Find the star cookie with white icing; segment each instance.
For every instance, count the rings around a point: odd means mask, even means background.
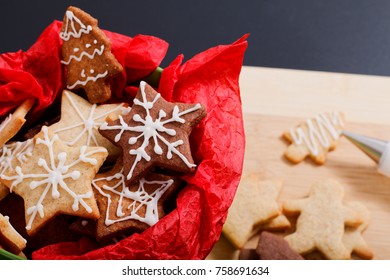
[[[128,113],[130,109],[125,103],[100,105],[92,104],[83,98],[65,89],[62,94],[61,113],[61,117],[60,121],[50,126],[50,129],[59,136],[62,141],[69,146],[80,147],[84,145],[102,147],[107,148],[110,158],[116,158],[120,153],[120,149],[113,144],[99,133],[98,129],[104,122],[107,116],[111,115],[115,116]]]
[[[66,85],[69,90],[83,88],[88,96],[88,100],[92,103],[101,103],[107,101],[111,96],[110,79],[122,72],[123,68],[111,52],[111,42],[101,29],[99,29],[97,20],[87,13],[78,8],[70,6],[67,10],[64,17],[60,37],[63,41],[62,48],[62,58],[61,63],[66,67]]]
[[[126,182],[121,161],[120,159],[111,171],[97,175],[92,183],[100,212],[100,217],[96,222],[96,237],[98,241],[103,242],[133,231],[140,232],[152,226],[160,220],[164,215],[164,201],[181,185],[181,180],[168,176],[157,174],[150,174],[138,181],[130,184]]]
[[[25,208],[26,230],[29,235],[33,235],[44,225],[54,217],[60,214],[64,214],[95,219],[99,218],[99,213],[92,189],[91,183],[107,156],[107,149],[100,147],[70,147],[61,142],[58,136],[44,126],[39,134],[34,137],[34,147],[32,151],[32,155],[23,163],[17,166],[0,177],[0,181],[8,187],[12,193],[13,191],[24,199]]]
[[[123,152],[124,173],[128,181],[135,181],[144,176],[148,171],[157,166],[176,171],[186,173],[193,171],[196,166],[193,160],[189,140],[189,136],[194,127],[206,116],[206,109],[200,104],[170,103],[163,99],[160,94],[147,84],[145,82],[141,82],[130,113],[120,117],[116,120],[104,123],[100,128],[100,133],[114,143],[122,148]]]

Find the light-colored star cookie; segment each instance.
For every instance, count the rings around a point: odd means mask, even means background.
[[[299,163],[307,157],[309,156],[316,164],[322,164],[325,162],[327,153],[335,148],[338,140],[340,136],[341,130],[344,125],[344,117],[342,113],[336,112],[329,114],[320,114],[312,119],[308,119],[300,124],[296,127],[287,131],[282,135],[291,143],[285,153],[285,157],[293,163]]]
[[[116,159],[120,152],[120,149],[113,144],[99,133],[98,129],[109,115],[115,115],[115,116],[128,113],[130,109],[125,103],[100,105],[92,104],[83,98],[65,89],[62,94],[61,113],[61,117],[60,121],[50,126],[50,129],[59,136],[62,141],[69,146],[80,147],[84,145],[89,146],[97,146],[104,147],[108,150],[110,157]]]
[[[31,156],[25,162],[2,175],[0,181],[17,194],[23,198],[25,206],[26,230],[29,235],[33,235],[45,224],[58,214],[65,214],[95,219],[99,218],[99,211],[93,193],[91,184],[93,179],[107,156],[107,149],[100,147],[70,147],[61,142],[58,136],[44,126],[39,134],[34,137],[34,145]]]
[[[256,175],[248,175],[242,179],[237,191],[235,197],[231,206],[225,223],[223,229],[224,234],[236,248],[241,249],[254,233],[257,226],[270,220],[280,214],[280,208],[277,200],[282,187],[282,181],[278,180],[274,180],[260,181]]]
[[[312,187],[309,196],[303,199],[293,200],[288,201],[283,204],[283,209],[287,214],[295,213],[299,213],[296,225],[296,231],[285,237],[292,249],[303,255],[311,252],[317,249],[328,259],[350,259],[350,253],[343,243],[343,239],[345,226],[356,226],[362,223],[362,219],[358,213],[350,208],[344,205],[343,201],[344,191],[343,187],[337,182],[332,180],[328,180],[321,182],[316,182]]]

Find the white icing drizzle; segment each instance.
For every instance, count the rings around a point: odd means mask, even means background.
[[[291,128],[290,131],[293,141],[297,145],[301,145],[304,143],[309,150],[312,155],[317,156],[319,153],[319,149],[318,144],[325,148],[329,148],[331,143],[329,136],[334,140],[336,140],[340,137],[341,131],[335,127],[341,127],[344,125],[341,117],[339,112],[334,112],[329,115],[321,114],[317,115],[314,119],[307,119],[305,123],[307,126],[307,134],[301,127]]]
[[[97,115],[96,112],[97,104],[91,104],[90,111],[86,114],[86,112],[82,112],[73,99],[70,93],[66,91],[63,91],[66,97],[75,111],[77,116],[79,117],[80,121],[69,126],[53,130],[54,133],[60,133],[66,131],[71,130],[78,127],[82,127],[82,129],[79,133],[74,135],[74,139],[71,141],[62,141],[70,146],[74,146],[86,133],[87,135],[86,141],[81,145],[92,146],[101,146],[96,138],[95,133],[99,134],[98,129],[102,124],[104,119],[109,115],[116,112],[127,113],[130,108],[126,108],[122,102],[112,109],[105,112],[103,114]],[[86,115],[89,117],[84,117]]]
[[[77,80],[74,84],[66,86],[69,88],[67,89],[74,89],[77,85],[81,85],[85,86],[88,82],[93,81],[95,82],[96,81],[99,79],[104,77],[108,75],[108,70],[107,70],[103,73],[101,73],[93,77],[91,76],[87,77],[85,80],[81,81],[82,80]],[[85,70],[83,69],[81,74],[83,78],[84,76],[85,78],[85,73],[83,77],[83,74]]]
[[[94,49],[92,53],[91,54],[85,51],[82,51],[78,56],[74,55],[70,55],[67,61],[61,60],[61,63],[67,65],[73,60],[75,60],[79,62],[84,58],[82,57],[87,57],[90,59],[94,59],[95,55],[102,55],[106,46],[102,45],[100,46],[102,47]]]
[[[4,145],[0,150],[0,175],[4,174],[8,171],[14,171],[14,158],[21,164],[25,162],[32,155],[33,145],[33,139],[28,140],[23,142],[16,142],[9,144]]]
[[[43,145],[47,147],[49,158],[49,163],[43,158],[34,158],[38,166],[44,169],[47,173],[36,173],[24,174],[22,168],[19,166],[15,167],[16,175],[10,176],[1,175],[1,178],[9,181],[13,181],[9,190],[12,192],[14,187],[20,184],[26,179],[38,179],[32,181],[29,186],[32,191],[40,187],[44,187],[40,197],[35,205],[28,208],[26,214],[31,216],[26,226],[27,230],[31,229],[32,224],[37,214],[39,214],[42,219],[44,216],[44,207],[42,203],[50,189],[52,198],[57,199],[60,197],[59,187],[71,196],[74,200],[72,207],[72,211],[78,211],[80,203],[84,207],[87,212],[91,213],[92,211],[91,207],[83,199],[94,197],[92,191],[82,194],[78,194],[68,187],[67,181],[71,180],[75,181],[76,180],[82,179],[81,172],[77,170],[70,171],[70,169],[74,167],[81,162],[93,165],[97,165],[97,160],[91,156],[94,154],[107,151],[103,148],[97,148],[87,152],[87,146],[80,147],[79,155],[78,159],[70,163],[66,163],[68,156],[66,152],[61,152],[55,155],[53,144],[60,139],[56,133],[51,139],[49,136],[48,129],[45,125],[42,129],[43,133],[43,138],[37,138],[35,144],[36,145]]]
[[[4,129],[10,122],[12,118],[12,114],[10,113],[3,121],[0,125],[0,134]]]
[[[80,19],[75,16],[73,12],[68,10],[67,12],[66,10],[66,24],[64,32],[60,32],[60,38],[65,41],[67,41],[72,37],[76,38],[80,38],[83,34],[89,34],[92,29],[92,26],[83,24]],[[75,23],[77,23],[80,27],[81,28],[77,31]]]
[[[159,117],[153,120],[150,114],[150,110],[161,96],[157,94],[153,101],[148,101],[146,97],[145,88],[146,83],[143,80],[140,85],[142,100],[134,99],[134,104],[145,108],[146,116],[144,120],[140,115],[136,114],[133,116],[133,120],[141,125],[137,126],[130,126],[123,120],[122,116],[119,116],[120,124],[111,126],[105,123],[99,129],[106,130],[119,130],[118,134],[115,137],[115,142],[119,141],[125,131],[139,132],[140,134],[136,137],[132,137],[127,140],[130,145],[136,144],[139,139],[143,138],[142,144],[136,149],[130,149],[129,154],[136,157],[132,166],[127,176],[128,181],[132,178],[134,169],[138,163],[143,159],[150,162],[151,158],[147,153],[146,149],[149,145],[151,139],[153,139],[154,145],[154,152],[158,155],[162,155],[163,151],[159,144],[159,140],[168,148],[166,156],[167,159],[172,159],[174,153],[176,155],[190,168],[197,166],[189,162],[189,160],[178,150],[176,148],[184,143],[182,139],[175,142],[171,143],[164,137],[163,132],[170,136],[176,135],[176,130],[167,128],[164,125],[176,122],[184,124],[185,120],[181,116],[195,111],[201,108],[201,104],[197,104],[193,107],[179,113],[179,106],[174,107],[171,117],[165,120],[163,120],[167,115],[163,109],[159,110]]]
[[[139,185],[137,191],[130,191],[126,184],[125,177],[122,170],[115,175],[94,179],[91,184],[98,190],[100,194],[107,198],[107,206],[105,224],[108,226],[117,222],[125,221],[131,219],[137,220],[147,224],[150,226],[154,225],[159,220],[158,205],[158,201],[165,192],[174,182],[172,179],[165,181],[161,181],[157,180],[149,181],[143,178],[139,181]],[[109,212],[112,202],[110,193],[112,193],[119,196],[119,200],[116,211],[115,217],[110,217]],[[160,185],[150,194],[145,191],[145,184],[154,185]],[[123,210],[124,202],[124,198],[131,201],[127,207],[130,212],[126,216]],[[145,216],[139,216],[138,211],[143,207],[145,207]],[[108,182],[100,188],[96,183],[100,181]],[[110,185],[106,185],[113,181],[115,181]]]

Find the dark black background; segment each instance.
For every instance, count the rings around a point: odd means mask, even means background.
[[[144,34],[157,36],[170,43],[169,52],[162,64],[163,68],[174,58],[182,52],[187,60],[195,54],[215,45],[232,43],[246,33],[252,34],[248,39],[249,45],[244,61],[244,65],[300,69],[383,75],[390,76],[390,1],[386,0],[272,0],[234,1],[230,0],[220,1],[175,1],[171,0],[137,1],[114,0],[108,1],[97,0],[73,1],[2,1],[0,9],[1,53],[28,49],[47,25],[56,19],[61,20],[68,5],[74,5],[83,9],[99,20],[99,24],[101,28],[128,35]]]

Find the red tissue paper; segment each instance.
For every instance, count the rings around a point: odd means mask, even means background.
[[[192,153],[197,167],[196,171],[183,177],[187,184],[180,192],[176,200],[176,208],[151,227],[141,233],[136,233],[112,245],[101,247],[87,238],[83,238],[76,242],[64,242],[51,245],[39,249],[32,254],[32,259],[205,259],[219,238],[229,209],[237,189],[242,172],[245,144],[245,140],[239,84],[239,77],[247,44],[246,35],[232,44],[213,47],[197,55],[183,63],[183,56],[179,55],[170,65],[163,70],[157,89],[165,99],[172,102],[201,103],[207,108],[207,116],[193,131],[190,137]],[[49,106],[64,87],[60,59],[60,41],[58,37],[61,22],[54,22],[43,33],[35,44],[26,52],[9,53],[0,55],[0,116],[5,114],[26,98],[34,97],[37,101],[35,110],[39,111]],[[139,35],[133,38],[106,31],[112,43],[112,51],[124,68],[123,74],[114,79],[112,86],[116,98],[130,99],[129,89],[159,66],[166,52],[168,45],[165,41],[151,36]]]

